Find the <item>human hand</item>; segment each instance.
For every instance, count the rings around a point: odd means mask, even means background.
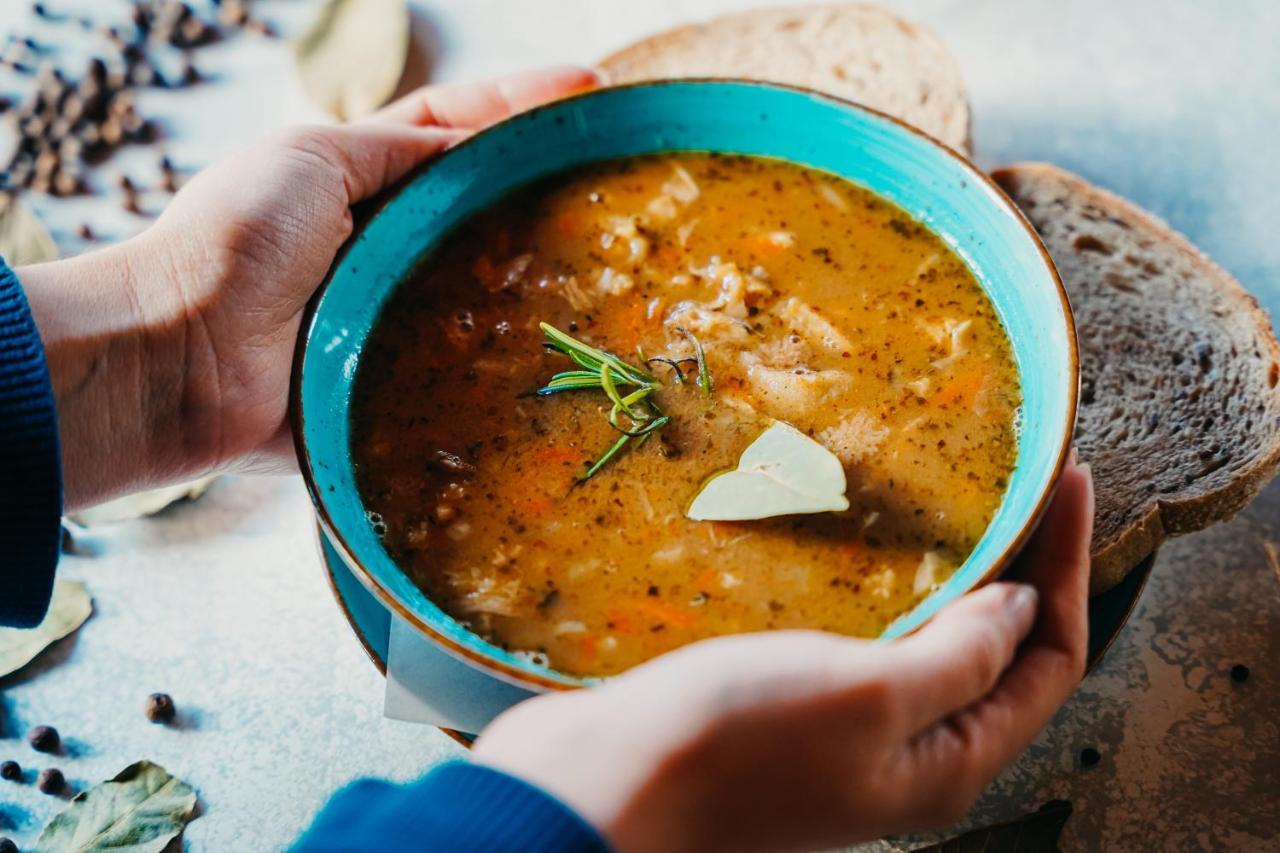
[[[69,509],[119,493],[216,470],[278,468],[292,463],[286,396],[302,310],[353,229],[351,206],[390,186],[418,164],[477,129],[539,103],[596,85],[595,73],[579,68],[555,68],[484,83],[423,88],[355,125],[290,128],[209,168],[190,180],[151,229],[121,245],[73,259],[18,270],[46,346],[57,397]]]
[[[783,632],[729,637],[698,643],[643,665],[595,689],[548,695],[521,704],[493,722],[475,745],[474,759],[535,783],[572,806],[623,851],[774,850],[826,847],[957,822],[999,771],[1027,746],[1076,687],[1085,669],[1087,586],[1093,506],[1091,473],[1073,462],[1063,474],[1056,499],[1012,573],[1015,580],[990,584],[943,609],[930,623],[909,637],[880,644],[813,632]]]

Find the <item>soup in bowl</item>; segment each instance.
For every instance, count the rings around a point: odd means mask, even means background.
[[[1048,257],[1021,216],[978,171],[944,147],[885,116],[813,93],[754,83],[691,81],[610,89],[552,104],[487,130],[427,166],[382,207],[352,240],[312,307],[297,363],[295,421],[304,473],[333,547],[383,603],[450,651],[498,678],[539,686],[571,686],[611,675],[698,638],[748,631],[808,627],[868,638],[909,632],[949,600],[999,573],[1032,529],[1061,470],[1074,417],[1077,370],[1070,310]]]

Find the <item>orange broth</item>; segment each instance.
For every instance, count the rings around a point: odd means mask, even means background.
[[[769,159],[705,154],[664,154],[603,163],[521,189],[459,226],[392,295],[362,352],[353,399],[353,450],[361,494],[390,554],[445,611],[494,643],[578,676],[611,675],[685,643],[724,633],[804,627],[872,638],[946,579],[978,543],[1000,501],[1015,462],[1018,377],[1006,335],[990,302],[965,264],[930,230],[878,196],[832,175]],[[775,419],[788,422],[836,453],[847,471],[849,511],[741,522],[699,522],[684,514],[707,477],[734,466],[744,449]],[[640,367],[641,355],[691,358],[694,338],[703,346],[714,391],[706,397],[691,380],[677,384],[672,367],[652,361],[647,368],[663,385],[653,396],[671,421],[643,442],[632,441],[589,480],[578,478],[620,435],[608,422],[609,399],[597,390],[530,396],[556,373],[575,368],[566,357],[543,348],[542,320]]]

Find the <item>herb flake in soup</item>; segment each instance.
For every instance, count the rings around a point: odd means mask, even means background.
[[[704,154],[664,154],[603,163],[525,187],[463,223],[392,293],[361,355],[353,403],[353,451],[361,494],[390,554],[445,611],[494,643],[580,677],[613,674],[688,642],[725,633],[804,627],[872,638],[951,575],[976,545],[998,507],[1015,462],[1019,382],[1009,343],[992,305],[968,268],[936,235],[892,204],[836,176],[770,159]],[[746,448],[777,422],[787,423],[837,457],[845,473],[848,509],[734,522],[693,520],[686,513],[709,479],[737,467]],[[613,369],[578,354],[552,332],[619,362]]]

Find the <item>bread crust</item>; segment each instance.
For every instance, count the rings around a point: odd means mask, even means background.
[[[1231,400],[1259,414],[1256,426],[1242,436],[1234,436],[1225,412],[1217,411],[1222,395],[1187,393],[1179,411],[1148,411],[1143,413],[1161,423],[1192,424],[1211,419],[1223,441],[1237,437],[1253,444],[1235,449],[1247,458],[1220,477],[1226,466],[1203,455],[1213,443],[1187,429],[1160,436],[1162,452],[1141,461],[1143,474],[1169,481],[1183,480],[1186,487],[1155,495],[1130,508],[1131,517],[1113,530],[1103,516],[1121,501],[1131,502],[1136,483],[1111,481],[1107,466],[1130,447],[1104,447],[1090,431],[1098,422],[1082,418],[1076,437],[1086,461],[1093,462],[1097,482],[1099,515],[1095,528],[1090,592],[1096,595],[1114,586],[1168,537],[1194,532],[1232,517],[1255,497],[1280,469],[1280,349],[1267,314],[1234,278],[1160,218],[1078,176],[1047,163],[1019,163],[993,170],[992,177],[1030,217],[1059,267],[1078,315],[1128,311],[1134,303],[1132,293],[1124,293],[1102,305],[1108,291],[1091,277],[1105,276],[1103,255],[1091,258],[1097,238],[1086,229],[1064,230],[1077,211],[1097,211],[1114,227],[1125,230],[1151,249],[1187,262],[1199,281],[1178,280],[1178,313],[1187,323],[1181,328],[1150,328],[1150,315],[1131,316],[1123,325],[1150,340],[1174,340],[1180,335],[1229,334],[1238,370],[1231,376]],[[1080,327],[1082,370],[1086,384],[1105,367],[1112,370],[1128,356],[1113,340],[1091,340],[1087,316]],[[1132,399],[1109,399],[1092,403],[1123,412],[1166,405],[1135,382]],[[1046,196],[1055,205],[1063,201],[1062,209],[1044,210]],[[1173,276],[1173,271],[1155,269],[1150,276]],[[1184,466],[1182,472],[1163,469],[1171,462]],[[1134,459],[1125,458],[1126,471],[1132,471]],[[1205,460],[1197,468],[1186,463],[1195,459]],[[1091,445],[1093,459],[1083,450]]]
[[[937,35],[878,6],[861,4],[834,4],[797,7],[755,9],[674,28],[640,40],[604,58],[598,65],[617,83],[674,77],[719,77],[769,80],[814,89],[859,102],[900,118],[966,155],[971,154],[970,111],[958,65]]]

